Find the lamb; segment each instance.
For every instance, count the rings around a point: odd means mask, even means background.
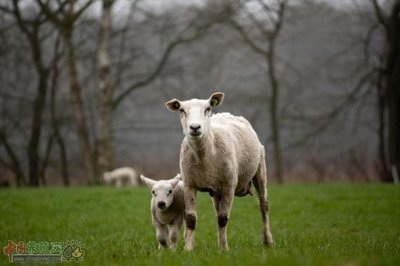
[[[135,186],[139,185],[137,172],[132,168],[128,167],[121,167],[123,168],[118,168],[114,170],[109,172],[105,172],[103,175],[103,180],[104,180],[106,184],[114,184],[115,182],[115,186],[119,188],[125,185]]]
[[[152,190],[152,197],[150,209],[151,211],[152,222],[156,230],[156,236],[159,244],[158,248],[160,249],[169,247],[174,250],[177,248],[179,231],[183,223],[185,206],[184,201],[183,183],[180,179],[180,173],[177,176],[169,180],[165,180],[155,181],[142,175],[140,177],[143,182]]]
[[[263,225],[263,241],[266,246],[272,246],[273,240],[269,223],[269,213],[266,185],[267,179],[265,157],[265,151],[250,123],[243,117],[234,116],[229,113],[212,114],[212,109],[223,102],[224,93],[219,92],[212,94],[207,100],[197,99],[182,101],[175,99],[166,102],[166,107],[172,111],[180,111],[180,116],[184,137],[181,147],[180,156],[180,169],[184,184],[185,213],[186,225],[187,230],[185,236],[185,249],[189,251],[194,250],[195,230],[197,217],[196,208],[196,191],[208,192],[212,198],[218,224],[218,242],[220,249],[229,250],[226,233],[227,226],[234,196],[244,196],[251,193],[251,183],[256,188]]]

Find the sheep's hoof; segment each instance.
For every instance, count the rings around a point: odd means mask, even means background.
[[[268,239],[269,238],[265,238],[263,242],[265,247],[268,248],[272,248],[273,244],[273,242],[272,238]]]
[[[185,246],[185,251],[189,252],[193,251],[193,246]]]

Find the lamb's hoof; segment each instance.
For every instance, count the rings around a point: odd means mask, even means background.
[[[229,247],[227,246],[222,246],[224,247],[220,247],[220,250],[223,252],[229,251]]]
[[[166,248],[168,248],[168,245],[166,241],[165,240],[161,240],[159,243],[158,248],[160,250]]]

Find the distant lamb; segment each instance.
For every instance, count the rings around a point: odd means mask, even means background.
[[[123,186],[136,186],[139,184],[137,172],[132,168],[128,167],[122,167],[109,172],[105,172],[103,175],[103,180],[104,180],[106,184],[112,184],[119,188]]]
[[[194,239],[197,216],[196,209],[196,191],[208,192],[212,198],[218,222],[218,231],[219,247],[226,250],[228,249],[226,230],[234,196],[244,196],[252,193],[250,192],[252,182],[257,192],[263,224],[263,239],[266,246],[272,245],[273,241],[270,229],[268,211],[268,203],[266,189],[266,174],[265,151],[250,123],[242,117],[234,116],[228,113],[212,114],[212,108],[221,104],[224,98],[224,93],[214,93],[207,100],[196,99],[181,101],[174,99],[166,103],[166,107],[172,111],[180,111],[181,123],[185,137],[182,142],[180,154],[180,169],[184,184],[184,194],[186,209],[186,223],[187,231],[185,237],[185,249],[191,251],[194,246]]]
[[[177,246],[179,235],[179,231],[183,223],[184,217],[184,211],[185,207],[184,202],[183,187],[183,183],[180,179],[179,173],[174,179],[155,181],[142,175],[140,177],[143,182],[152,190],[152,197],[150,209],[151,211],[152,222],[156,230],[156,236],[159,244],[158,249],[169,247],[175,250]]]

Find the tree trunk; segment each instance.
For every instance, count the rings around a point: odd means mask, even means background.
[[[53,69],[53,73],[51,89],[50,94],[50,106],[51,120],[53,128],[55,140],[58,145],[60,158],[61,168],[61,173],[64,186],[69,186],[70,184],[69,180],[68,165],[67,155],[65,143],[60,130],[59,120],[57,115],[56,98],[56,93],[57,83],[59,72],[58,66],[56,62]]]
[[[71,101],[72,105],[74,108],[74,114],[77,125],[78,136],[80,143],[81,154],[85,170],[85,173],[96,185],[98,182],[97,178],[94,172],[93,161],[93,155],[89,132],[87,124],[87,118],[86,118],[84,106],[81,94],[81,86],[79,82],[76,67],[75,54],[72,37],[72,27],[67,27],[62,30],[67,56],[67,61],[69,76],[70,85]]]
[[[28,150],[29,178],[29,186],[39,186],[40,160],[39,151],[40,143],[40,139],[42,124],[42,117],[45,106],[47,90],[47,81],[48,73],[45,71],[38,71],[39,80],[37,90],[37,92],[33,107],[33,115],[32,120],[31,131],[29,139]]]
[[[274,159],[275,171],[276,177],[279,183],[284,183],[283,170],[283,163],[281,145],[280,131],[279,110],[279,84],[277,80],[275,66],[275,60],[274,56],[275,50],[275,39],[270,41],[269,53],[266,56],[268,68],[268,74],[270,82],[271,90],[270,108],[269,112],[271,121],[273,148]]]
[[[0,131],[0,143],[2,143],[11,161],[10,167],[9,167],[13,172],[15,176],[16,180],[16,183],[18,187],[25,184],[25,179],[24,174],[22,170],[21,165],[16,154],[15,153],[7,139],[6,134],[5,136],[4,132]]]
[[[389,182],[391,177],[388,167],[388,163],[386,153],[387,155],[386,146],[386,138],[387,140],[386,133],[386,98],[380,80],[377,85],[378,91],[378,118],[379,122],[378,133],[379,137],[378,146],[378,154],[379,160],[378,173],[382,182]]]
[[[99,136],[97,141],[98,149],[98,172],[102,173],[109,170],[112,166],[113,149],[112,146],[112,116],[113,94],[113,85],[111,69],[110,50],[110,40],[111,20],[112,6],[114,2],[113,0],[103,0],[103,10],[101,20],[100,45],[99,44],[98,56],[99,86],[100,92],[99,105],[100,115]]]
[[[389,167],[400,172],[400,95],[400,21],[400,1],[397,1],[394,5],[390,17],[388,18],[387,31],[387,46],[385,74],[385,84],[387,96],[388,130],[387,146],[388,150]],[[384,180],[387,181],[393,182],[393,172],[390,180]]]

